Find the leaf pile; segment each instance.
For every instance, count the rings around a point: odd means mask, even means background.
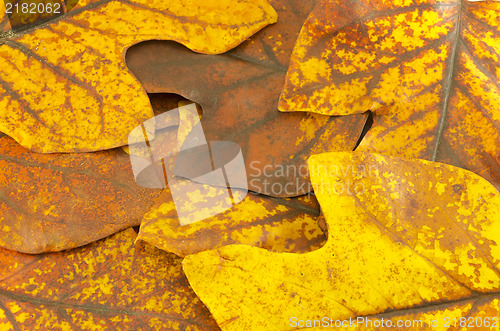
[[[204,1],[82,0],[64,1],[62,14],[7,14],[0,4],[0,303],[0,330],[92,329],[143,330],[287,330],[338,326],[335,322],[360,318],[389,323],[412,322],[425,329],[461,328],[499,329],[500,306],[500,1],[438,0],[381,1],[377,0],[278,0]],[[236,159],[228,150],[223,165],[215,145],[229,141],[240,148],[247,175],[232,179],[228,164]],[[207,182],[206,166],[224,175],[225,185]],[[182,127],[182,109],[188,109],[194,121]],[[159,177],[163,188],[144,188],[153,177]],[[186,146],[190,148],[170,159],[157,155],[169,155]],[[135,159],[147,165],[138,176]],[[156,115],[173,115],[166,122]],[[355,329],[376,329],[363,324]]]
[[[161,42],[148,42],[132,47],[127,54],[127,63],[149,93],[176,93],[201,105],[203,112],[201,123],[208,141],[235,141],[241,148],[246,165],[249,189],[267,195],[283,197],[291,197],[307,193],[311,190],[308,178],[306,161],[310,155],[323,152],[353,150],[366,121],[366,114],[341,117],[332,117],[311,113],[305,114],[285,114],[277,111],[277,102],[283,86],[290,56],[301,27],[313,5],[313,1],[291,0],[272,2],[280,18],[277,24],[270,26],[238,47],[221,55],[197,55],[177,43]],[[195,159],[191,162],[196,164],[208,162],[202,159]]]

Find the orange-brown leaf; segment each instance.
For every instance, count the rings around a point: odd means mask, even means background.
[[[304,111],[332,115],[354,114],[371,110],[375,113],[373,126],[361,143],[358,150],[425,159],[451,164],[473,171],[500,188],[500,1],[434,0],[389,1],[357,0],[347,1],[323,0],[309,16],[295,47],[280,103],[280,111]]]
[[[151,246],[134,246],[135,233],[132,228],[111,237],[84,247],[64,252],[33,256],[0,249],[0,330],[98,330],[102,329],[117,330],[214,330],[218,329],[208,311],[192,291],[182,271],[179,258],[172,254],[165,253]]]
[[[55,154],[47,155],[31,152],[20,146],[12,139],[4,135],[0,139],[0,233],[0,246],[27,253],[36,253],[66,249],[86,244],[132,226],[138,225],[143,216],[152,205],[162,191],[157,189],[145,189],[135,184],[128,154],[120,149],[92,153],[70,154]]]

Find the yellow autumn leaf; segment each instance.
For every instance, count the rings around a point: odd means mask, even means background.
[[[489,313],[498,310],[498,294],[500,287],[500,195],[491,184],[471,172],[445,164],[358,152],[339,152],[312,156],[309,161],[311,179],[328,225],[328,241],[321,249],[305,254],[278,253],[241,245],[233,245],[188,256],[183,260],[183,267],[193,289],[210,310],[222,330],[293,330],[295,321],[319,320],[326,316],[334,321],[360,317],[368,317],[392,311],[407,314],[422,312],[425,306],[432,310],[436,304],[442,304],[439,309],[465,309],[455,305],[470,302],[489,306]]]
[[[180,223],[176,210],[179,203],[191,204],[193,213],[200,214],[209,212],[217,208],[217,199],[197,196],[197,199],[182,202],[173,200],[169,188],[166,188],[149,212],[143,218],[137,240],[145,241],[163,250],[183,256],[232,244],[247,244],[276,251],[303,252],[311,251],[321,247],[326,239],[316,220],[319,214],[319,205],[313,195],[291,198],[275,198],[249,193],[242,201],[231,208],[213,216],[206,217],[201,221],[185,225]]]
[[[29,255],[15,252],[0,248],[0,330],[182,330],[214,330],[218,329],[209,313],[190,288],[181,268],[181,259],[172,254],[168,254],[148,245],[134,245],[135,231],[129,229],[87,246],[63,252],[40,255]]]
[[[330,115],[343,115],[370,111],[374,112],[373,125],[359,145],[358,150],[438,161],[457,166],[477,173],[500,189],[500,14],[500,1],[432,0],[384,1],[380,0],[364,0],[353,2],[323,0],[310,15],[295,46],[280,102],[280,111],[304,111]]]
[[[211,53],[222,53],[236,46],[265,26],[277,21],[277,14],[266,0],[245,0],[236,2],[227,0],[196,1],[192,0],[160,1],[86,1],[82,0],[74,10],[40,27],[19,32],[8,31],[0,34],[0,130],[17,140],[23,146],[37,152],[70,152],[93,151],[126,145],[128,135],[132,129],[153,115],[147,96],[140,84],[125,65],[125,53],[128,47],[145,40],[156,39],[169,39],[183,44],[196,52]],[[1,6],[1,17],[5,17],[5,8]]]

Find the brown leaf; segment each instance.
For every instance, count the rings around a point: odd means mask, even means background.
[[[235,2],[230,0],[204,1],[181,0],[171,1],[154,0],[112,1],[81,0],[74,9],[50,22],[27,30],[0,32],[0,130],[12,137],[25,147],[37,152],[74,152],[103,150],[127,144],[128,135],[133,128],[153,116],[146,94],[125,65],[124,54],[128,47],[141,41],[153,39],[175,40],[195,51],[214,54],[224,52],[236,46],[263,27],[277,20],[276,11],[264,0],[244,0]],[[0,6],[0,23],[5,24],[5,6]]]
[[[275,251],[300,252],[307,252],[320,248],[324,243],[326,239],[315,218],[319,215],[319,205],[313,195],[296,198],[272,198],[250,193],[239,203],[232,208],[214,216],[205,218],[201,221],[185,225],[181,225],[177,216],[176,207],[179,203],[192,204],[195,212],[209,212],[216,207],[214,203],[206,197],[197,201],[173,201],[168,187],[157,200],[155,204],[142,221],[139,234],[136,240],[143,240],[161,249],[183,256],[232,244],[245,244],[259,247]]]
[[[326,316],[334,321],[360,317],[383,317],[382,313],[403,316],[418,316],[427,310],[443,320],[438,311],[461,316],[499,316],[500,270],[500,194],[494,187],[481,177],[468,171],[448,165],[422,160],[413,160],[375,154],[342,152],[316,155],[309,160],[311,176],[317,198],[328,223],[328,241],[321,249],[305,254],[277,253],[242,245],[233,245],[188,256],[183,260],[183,268],[193,289],[210,310],[222,330],[289,330],[307,326],[304,321],[320,320]]]
[[[392,1],[356,0],[348,1],[324,0],[313,11],[306,22],[296,45],[280,103],[280,111],[304,111],[332,115],[354,114],[372,110],[375,114],[373,124],[357,150],[424,159],[450,164],[473,171],[500,188],[500,2],[455,0],[445,1]]]
[[[179,103],[186,102],[189,101],[181,96],[176,94],[162,93],[152,93],[148,94],[155,117],[156,116],[179,107]]]
[[[285,114],[277,111],[278,102],[293,45],[303,23],[313,5],[313,1],[291,0],[277,0],[272,2],[280,17],[278,23],[263,30],[235,49],[221,55],[211,56],[196,54],[173,42],[148,42],[132,47],[127,54],[127,64],[141,82],[148,92],[164,92],[177,93],[201,105],[203,109],[202,125],[208,141],[234,141],[241,147],[246,166],[249,189],[268,195],[282,197],[298,196],[310,191],[306,161],[311,154],[327,151],[353,150],[366,120],[365,114],[342,118],[336,118],[315,114]],[[194,159],[193,164],[204,164],[206,160]]]
[[[180,259],[174,255],[163,252],[151,246],[134,246],[135,233],[132,228],[111,237],[84,247],[64,252],[33,256],[0,249],[0,321],[0,330],[95,330],[99,329],[120,330],[213,330],[218,329],[209,313],[191,289],[181,269]]]
[[[145,189],[135,184],[130,164],[130,158],[123,150],[119,149],[93,153],[44,155],[31,152],[20,146],[12,139],[4,135],[0,140],[0,184],[0,246],[27,253],[36,253],[66,249],[86,244],[107,236],[125,228],[138,225],[143,216],[162,191],[157,189]]]

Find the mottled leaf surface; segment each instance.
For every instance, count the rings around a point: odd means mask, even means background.
[[[133,128],[153,116],[146,94],[140,84],[127,68],[124,59],[126,49],[133,44],[146,40],[155,39],[175,40],[195,51],[214,54],[224,52],[236,46],[263,27],[277,20],[276,12],[265,0],[239,1],[213,0],[200,2],[191,0],[159,1],[89,1],[81,0],[76,8],[46,24],[19,32],[6,31],[0,35],[0,130],[12,137],[26,148],[40,152],[75,152],[101,150],[126,145],[128,135]],[[5,17],[5,9],[2,5],[0,17]]]
[[[447,163],[473,171],[500,188],[500,1],[441,0],[437,1],[384,1],[362,0],[341,1],[327,0],[318,5],[307,20],[295,47],[280,103],[280,111],[303,111],[334,115],[361,113],[371,109],[375,114],[373,126],[361,143],[358,150],[425,159]]]
[[[162,190],[142,188],[135,183],[128,155],[120,149],[91,153],[69,154],[40,154],[29,151],[18,144],[12,139],[4,135],[0,139],[0,216],[0,246],[27,253],[37,253],[49,251],[56,251],[83,245],[110,235],[120,230],[140,224],[142,218],[160,194]]]
[[[225,330],[284,330],[291,329],[290,317],[313,320],[328,316],[334,320],[399,311],[403,314],[420,314],[423,307],[440,310],[465,308],[463,313],[481,314],[481,307],[486,307],[484,314],[499,315],[498,296],[500,289],[500,196],[497,190],[484,179],[468,171],[448,165],[422,160],[413,160],[367,153],[343,153],[324,153],[310,158],[309,165],[316,195],[328,223],[328,241],[321,249],[305,254],[277,253],[241,245],[233,245],[188,256],[184,259],[183,267],[193,289],[210,310],[220,327]]]
[[[104,329],[119,330],[218,330],[217,326],[207,310],[190,288],[186,278],[182,272],[180,258],[147,245],[134,245],[135,233],[132,228],[111,237],[87,246],[60,253],[50,253],[34,256],[0,249],[0,330],[100,330]]]
[[[245,244],[276,251],[299,252],[311,251],[319,248],[324,244],[326,237],[317,222],[316,218],[319,214],[319,205],[313,195],[296,198],[274,198],[250,193],[239,203],[224,212],[195,223],[184,225],[180,224],[176,211],[176,204],[181,203],[191,204],[194,213],[208,213],[217,205],[206,197],[197,201],[173,201],[171,194],[168,187],[157,200],[155,204],[142,221],[139,234],[136,240],[143,240],[161,249],[183,256],[232,244]]]
[[[233,50],[221,55],[197,55],[181,45],[171,42],[146,42],[133,47],[127,52],[127,64],[148,92],[162,92],[177,93],[201,105],[203,109],[202,125],[208,141],[234,141],[240,145],[246,165],[249,189],[263,194],[280,197],[298,196],[311,190],[307,172],[306,160],[312,154],[328,151],[353,150],[367,117],[361,114],[340,118],[335,118],[317,114],[304,114],[280,113],[277,109],[278,101],[283,85],[290,55],[302,25],[313,6],[313,1],[278,0],[271,2],[281,18],[277,24],[267,27]],[[205,160],[193,160],[194,164],[203,164]]]

